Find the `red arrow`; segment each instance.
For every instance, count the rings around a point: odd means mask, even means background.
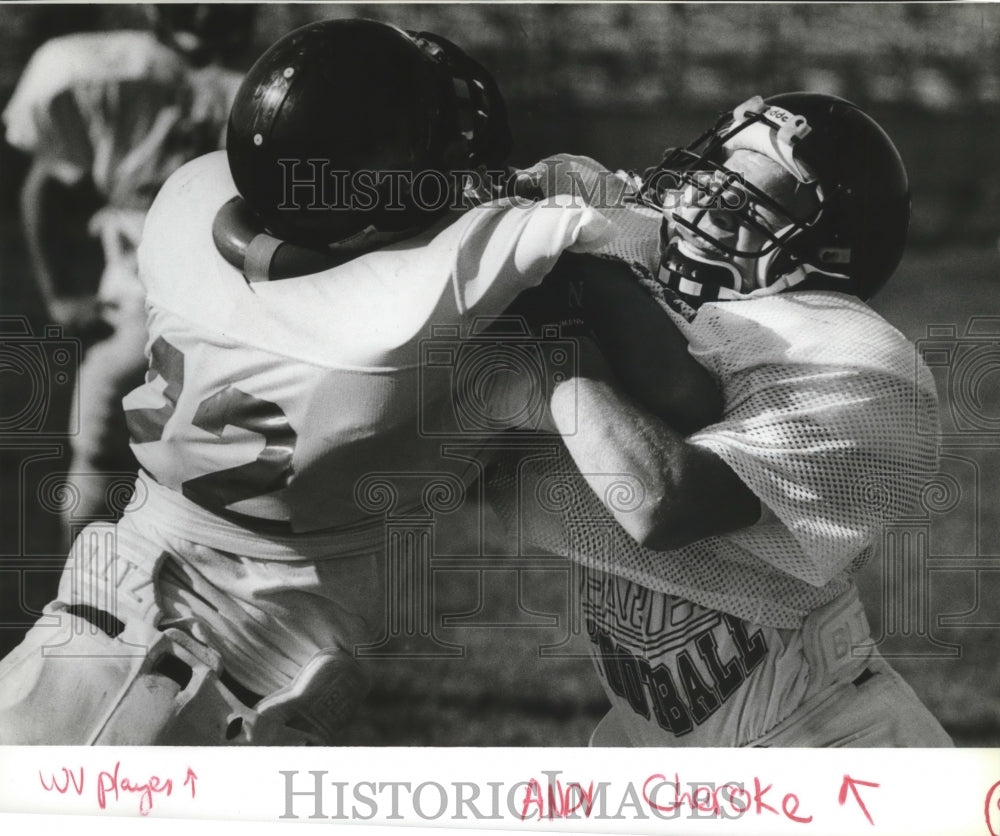
[[[862,811],[870,824],[874,824],[873,820],[860,796],[857,786],[860,785],[871,787],[879,787],[880,784],[852,778],[851,776],[845,774],[842,785],[839,792],[838,801],[842,807],[846,802],[849,788],[850,789]]]
[[[189,767],[188,767],[186,776],[183,783],[184,787],[190,783],[192,799],[195,797],[196,791],[195,783],[198,777],[194,771]]]

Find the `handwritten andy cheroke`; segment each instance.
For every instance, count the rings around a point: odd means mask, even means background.
[[[503,782],[441,782],[369,781],[355,782],[328,780],[326,770],[278,771],[284,778],[285,809],[281,819],[299,818],[366,821],[378,817],[387,820],[406,820],[410,810],[418,819],[491,820],[514,818],[523,821],[549,819],[641,819],[712,818],[737,819],[744,816],[779,817],[798,824],[808,824],[814,819],[796,792],[778,789],[756,775],[748,782],[732,781],[721,784],[693,781],[682,784],[680,775],[653,774],[640,783],[630,781],[616,789],[611,782],[562,782],[559,771],[543,771],[544,782],[534,778],[508,785]],[[840,806],[854,805],[870,825],[875,823],[865,801],[866,794],[877,792],[880,783],[844,775],[838,786],[831,788]]]

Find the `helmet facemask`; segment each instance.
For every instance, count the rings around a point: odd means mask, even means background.
[[[646,173],[639,199],[663,212],[660,278],[693,305],[716,299],[736,299],[777,293],[820,273],[834,280],[847,278],[837,270],[845,255],[831,252],[821,268],[811,256],[815,230],[823,221],[829,208],[822,184],[810,166],[796,153],[796,147],[812,130],[806,119],[754,97],[719,119],[713,127],[685,149],[669,149],[660,164]],[[810,189],[809,202],[816,204],[807,211],[796,211],[725,165],[738,150],[762,155],[793,178],[797,189]],[[735,261],[752,262],[753,284],[748,288]],[[752,249],[740,248],[739,228],[754,232],[755,243]]]
[[[455,167],[498,167],[503,163],[510,151],[512,144],[505,103],[495,82],[484,68],[447,39],[429,32],[406,32],[415,42],[442,69],[442,82],[446,90],[441,100],[452,102],[455,133],[448,138],[450,147],[460,144],[462,148],[454,159],[446,158],[445,164]]]

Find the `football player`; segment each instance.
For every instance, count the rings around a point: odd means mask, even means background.
[[[581,341],[584,363],[572,389],[554,391],[552,413],[570,455],[506,467],[494,480],[505,516],[519,524],[521,539],[583,563],[582,611],[595,665],[612,707],[591,738],[595,745],[720,746],[948,746],[951,739],[874,646],[853,577],[871,556],[885,525],[911,510],[935,465],[936,395],[933,381],[907,339],[863,303],[892,275],[904,250],[910,201],[906,172],[897,150],[880,126],[859,108],[831,95],[795,93],[747,100],[686,149],[672,151],[642,179],[618,183],[639,200],[607,211],[622,233],[599,254],[626,265],[663,307],[663,329],[680,328],[690,353],[714,376],[722,396],[722,414],[710,420],[689,410],[687,426],[663,420],[665,400],[678,409],[699,390],[675,391],[656,372],[676,343],[627,327],[625,293],[606,293],[606,266],[588,256],[559,266],[577,301],[575,312],[554,279],[517,303],[528,312],[557,312],[595,339]],[[532,173],[543,181],[570,177],[594,194],[611,173],[585,157],[549,159]]]
[[[116,526],[92,524],[77,538],[55,599],[21,645],[0,664],[0,742],[80,744],[329,743],[367,688],[354,648],[377,639],[386,608],[386,529],[380,500],[389,494],[400,511],[421,511],[433,498],[423,477],[364,489],[368,474],[433,475],[449,490],[460,489],[477,473],[471,463],[441,458],[439,435],[418,434],[418,409],[430,424],[451,414],[453,388],[446,376],[421,377],[421,345],[431,325],[448,328],[459,341],[477,318],[499,315],[521,291],[540,282],[565,249],[591,250],[607,239],[610,222],[589,206],[502,200],[468,208],[464,200],[467,172],[500,167],[511,143],[503,99],[488,72],[446,39],[361,19],[312,23],[280,39],[255,63],[235,95],[225,149],[190,161],[165,183],[148,214],[137,258],[148,311],[149,369],[145,383],[123,401],[134,453],[142,466],[132,503]],[[427,182],[455,192],[442,201],[418,187]]]
[[[255,12],[252,6],[150,5],[151,29],[70,34],[48,41],[31,58],[3,114],[7,142],[33,157],[22,191],[22,217],[33,272],[51,320],[88,343],[76,382],[78,412],[69,425],[80,429],[71,438],[72,455],[64,517],[68,542],[71,521],[110,517],[109,494],[117,477],[136,472],[120,403],[123,395],[141,383],[146,366],[143,350],[146,337],[142,290],[136,275],[136,250],[145,214],[160,186],[182,163],[222,146],[226,120],[241,74],[218,63],[234,44],[243,44],[252,29]],[[104,205],[89,221],[89,233],[101,240],[104,269],[95,295],[86,291],[79,277],[60,275],[49,242],[65,222],[64,203],[67,191],[81,193],[94,189]]]

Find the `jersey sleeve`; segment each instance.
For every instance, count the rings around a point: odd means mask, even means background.
[[[592,206],[612,215],[624,208],[637,193],[639,183],[632,175],[623,171],[612,171],[595,159],[583,155],[557,154],[543,159],[518,173],[522,189],[530,189],[550,200],[559,195],[564,200],[568,198],[575,204]]]
[[[613,224],[594,208],[547,202],[527,205],[510,202],[478,206],[414,237],[374,251],[319,273],[251,285],[217,252],[211,233],[217,209],[236,194],[224,152],[218,151],[187,163],[165,183],[147,216],[139,252],[140,274],[150,304],[252,345],[326,365],[372,369],[418,367],[423,344],[439,328],[453,329],[455,340],[470,336],[479,320],[490,320],[503,312],[520,292],[540,283],[565,249],[585,250],[599,246],[613,234]]]
[[[713,450],[751,488],[765,506],[761,529],[777,521],[792,534],[801,549],[753,549],[775,567],[811,584],[822,586],[872,545],[882,526],[913,509],[922,486],[936,468],[937,395],[929,371],[918,361],[912,344],[871,312],[834,304],[821,306],[821,316],[803,315],[792,304],[777,306],[788,314],[782,328],[767,327],[769,318],[730,318],[710,313],[708,326],[693,331],[692,350],[721,377],[727,407],[723,420],[690,437],[690,442]],[[739,313],[754,302],[735,302],[726,306]]]
[[[529,206],[501,203],[474,208],[458,223],[435,239],[429,247],[442,262],[450,266],[458,311],[474,318],[495,316],[507,308],[522,291],[538,285],[551,270],[564,252],[592,252],[613,236],[614,224],[597,210],[574,202],[571,195],[563,194]]]

